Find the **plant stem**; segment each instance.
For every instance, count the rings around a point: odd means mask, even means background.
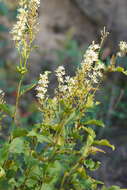
[[[61,182],[60,190],[63,190],[63,187],[66,180],[67,179],[67,182],[66,183],[68,183],[68,181],[70,178],[71,175],[73,174],[75,171],[80,166],[81,163],[80,163],[84,158],[82,155],[81,158],[78,160],[78,162],[70,169],[70,172],[68,173],[67,172],[64,174],[62,182]],[[68,178],[68,179],[67,179]]]
[[[17,123],[17,114],[19,102],[20,96],[20,92],[22,83],[24,76],[25,75],[21,75],[21,79],[20,79],[17,91],[16,102],[15,110],[14,117],[14,121],[16,125]]]
[[[60,190],[63,190],[64,183],[66,178],[68,177],[68,173],[66,172],[63,177],[60,187]]]

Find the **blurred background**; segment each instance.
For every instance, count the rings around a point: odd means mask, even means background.
[[[68,74],[73,75],[76,69],[80,63],[84,52],[90,43],[94,40],[99,43],[100,32],[105,25],[110,33],[109,37],[103,49],[103,59],[106,65],[108,64],[112,55],[118,51],[118,44],[121,39],[127,41],[127,0],[41,0],[41,6],[39,12],[39,31],[35,42],[38,47],[31,56],[29,64],[29,72],[23,84],[28,84],[37,79],[40,73],[46,70],[53,70],[62,64],[64,65]],[[95,117],[101,120],[103,120],[106,125],[106,129],[97,129],[98,138],[107,138],[116,146],[116,150],[113,152],[108,149],[106,155],[98,155],[97,158],[103,163],[101,168],[94,174],[96,178],[101,179],[108,185],[119,185],[127,188],[127,82],[126,84],[127,77],[117,73],[109,74],[105,77],[105,81],[102,85],[101,92],[98,92],[97,99],[103,103],[91,112],[91,118]],[[16,88],[18,77],[16,70],[16,65],[18,62],[18,56],[9,33],[16,19],[17,11],[17,0],[1,0],[0,3],[0,89],[4,90],[6,94],[6,99],[9,104],[15,104]],[[21,110],[19,110],[24,126],[32,125],[40,120],[40,116],[36,109],[35,89],[32,93],[28,93],[26,97],[21,102]],[[4,129],[0,134],[0,143],[4,137],[5,139],[8,132],[8,126],[10,122],[10,118],[6,118]],[[127,57],[117,59],[117,64],[122,66],[127,69]],[[53,76],[51,76],[51,83],[50,94],[52,94],[52,90],[55,86],[55,80]]]

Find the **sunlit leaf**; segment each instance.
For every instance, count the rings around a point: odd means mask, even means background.
[[[83,128],[86,132],[90,134],[93,139],[96,137],[95,131],[91,128],[87,127],[83,127]]]
[[[5,144],[1,147],[3,148],[0,148],[0,165],[4,165],[2,164],[6,161],[4,160],[7,160],[9,152],[9,145],[7,144]]]
[[[14,153],[21,154],[19,153],[24,153],[25,147],[24,140],[21,138],[18,137],[14,139],[13,140],[10,145],[9,152]]]
[[[13,138],[24,136],[25,136],[29,133],[28,132],[26,129],[22,128],[15,128],[13,131]]]
[[[1,166],[0,168],[0,178],[4,177],[6,175],[5,171]]]
[[[95,154],[99,152],[104,153],[105,153],[105,151],[99,148],[92,146],[89,148],[89,153],[91,154]]]
[[[92,119],[94,120],[89,120],[85,122],[82,123],[85,125],[95,125],[100,127],[104,127],[104,123],[103,122],[99,120],[96,120]]]
[[[37,133],[37,132],[33,130],[31,131],[26,135],[29,137],[36,137],[39,143],[40,142],[41,143],[46,142],[51,143],[51,139],[48,137]]]
[[[115,150],[115,146],[111,144],[110,143],[108,140],[104,139],[100,140],[95,140],[94,143],[96,145],[108,146],[109,147],[113,149],[111,150]]]

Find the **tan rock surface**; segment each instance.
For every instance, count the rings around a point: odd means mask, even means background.
[[[67,32],[70,30],[73,30],[73,34],[80,42],[85,43],[90,43],[94,39],[96,40],[99,32],[102,27],[105,26],[112,32],[111,39],[117,43],[119,39],[127,39],[127,0],[42,0],[40,12],[40,29],[39,34],[37,39],[39,46],[43,49],[53,49],[59,47],[60,42],[65,40]]]
[[[40,28],[38,38],[39,47],[40,46],[45,49],[50,49],[58,47],[58,44],[62,41],[66,39],[66,34],[71,30],[73,31],[73,35],[77,38],[78,38],[87,43],[95,38],[95,31],[96,29],[93,23],[91,23],[87,17],[82,13],[77,5],[73,1],[67,0],[42,0],[41,8],[40,13]]]

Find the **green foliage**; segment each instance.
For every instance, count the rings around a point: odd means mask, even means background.
[[[72,107],[72,103],[67,101],[66,99],[60,99],[56,108],[50,97],[46,105],[46,106],[50,105],[50,108],[47,107],[47,109],[45,117],[43,115],[43,122],[37,124],[32,128],[24,128],[21,126],[16,125],[12,128],[10,136],[8,140],[4,143],[0,149],[0,189],[14,190],[15,189],[24,190],[28,190],[32,189],[37,190],[58,190],[56,189],[65,190],[71,189],[74,190],[98,190],[98,185],[102,186],[102,190],[120,190],[120,188],[116,186],[113,186],[109,188],[103,186],[103,182],[97,180],[89,176],[88,171],[95,171],[100,167],[101,163],[93,159],[90,155],[96,154],[99,152],[106,152],[102,149],[98,147],[103,146],[108,146],[114,150],[114,146],[106,139],[97,140],[95,130],[94,132],[93,126],[105,127],[104,126],[103,122],[98,120],[92,119],[86,116],[89,111],[88,107],[96,107],[93,96],[90,94],[89,98],[85,103],[83,107],[84,111],[80,111],[80,107],[76,109]],[[1,104],[1,109],[8,115],[13,118],[14,115],[10,108],[7,104]],[[26,92],[35,86],[35,83],[21,88],[20,95],[24,95]],[[55,109],[53,116],[50,120],[44,119],[46,117],[47,118],[48,109]]]

